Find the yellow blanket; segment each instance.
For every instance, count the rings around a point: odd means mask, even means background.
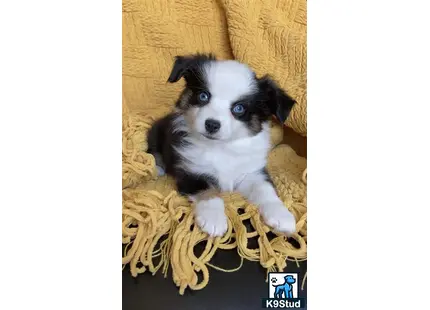
[[[285,205],[295,215],[297,232],[292,237],[299,245],[298,249],[282,234],[271,240],[267,234],[270,230],[260,219],[257,208],[235,193],[225,194],[226,213],[229,220],[229,230],[223,238],[208,238],[193,222],[192,206],[185,198],[178,195],[170,177],[157,178],[154,157],[147,153],[146,134],[153,120],[170,111],[184,83],[166,84],[174,56],[200,52],[213,52],[220,58],[234,58],[249,64],[258,74],[270,73],[298,102],[287,124],[301,134],[306,135],[306,0],[217,1],[199,0],[123,0],[123,206],[122,231],[124,248],[123,265],[129,264],[133,276],[148,271],[154,274],[161,269],[166,276],[170,266],[173,279],[182,295],[186,288],[201,289],[207,285],[209,278],[209,267],[218,268],[209,262],[217,250],[236,249],[240,258],[259,262],[267,271],[282,270],[288,259],[298,261],[306,259],[307,226],[306,193],[306,160],[296,155],[292,149],[285,145],[278,145],[282,139],[282,128],[278,125],[272,125],[272,142],[275,147],[270,154],[268,168],[278,193]],[[194,251],[195,245],[207,240],[204,252],[196,258]],[[248,249],[248,239],[258,237],[259,249]],[[244,223],[247,219],[251,221],[253,231],[247,232]],[[202,279],[199,283],[197,273],[202,273]]]

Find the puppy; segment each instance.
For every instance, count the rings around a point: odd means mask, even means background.
[[[220,192],[235,191],[240,193],[259,208],[260,213],[266,223],[279,232],[290,233],[295,232],[295,219],[277,195],[266,169],[268,152],[271,150],[269,121],[273,114],[283,124],[296,102],[269,77],[257,78],[255,73],[246,65],[235,61],[218,61],[213,55],[198,55],[177,56],[167,82],[174,83],[184,77],[186,86],[176,103],[174,111],[156,122],[148,132],[148,152],[153,154],[160,169],[175,178],[178,191],[195,203],[195,221],[200,228],[211,236],[221,236],[227,231],[227,218],[224,211],[224,202],[219,196]]]

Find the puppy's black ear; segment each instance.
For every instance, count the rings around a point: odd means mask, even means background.
[[[188,75],[194,71],[197,67],[202,65],[206,61],[216,60],[215,56],[211,54],[206,55],[202,54],[194,54],[196,55],[184,56],[176,56],[174,64],[172,70],[168,79],[168,82],[173,83],[178,82],[176,81],[180,80],[183,76],[186,80]]]
[[[272,115],[276,116],[276,117],[280,123],[284,123],[288,117],[296,101],[287,94],[283,89],[278,86],[276,82],[269,77],[265,76],[259,80],[261,89],[265,92],[268,106]]]
[[[190,62],[190,58],[187,58],[183,56],[177,56],[176,55],[174,64],[172,70],[168,79],[168,82],[173,83],[177,82],[179,79],[183,77],[189,66]]]

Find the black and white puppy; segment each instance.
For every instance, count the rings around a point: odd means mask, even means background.
[[[188,196],[195,204],[195,220],[201,229],[212,236],[221,236],[227,231],[227,218],[224,211],[224,202],[219,196],[219,192],[232,191],[239,192],[258,208],[265,222],[279,232],[290,233],[295,232],[295,219],[277,195],[266,169],[268,152],[271,150],[269,120],[273,114],[282,123],[286,120],[295,102],[267,76],[259,79],[249,67],[236,61],[221,61],[210,55],[177,56],[168,82],[175,83],[183,77],[187,84],[176,103],[175,111],[154,123],[148,134],[148,151],[156,157],[157,166],[175,178],[178,190],[182,194]]]

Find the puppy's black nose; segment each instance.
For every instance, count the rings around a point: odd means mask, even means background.
[[[221,125],[222,124],[218,121],[213,119],[207,119],[205,122],[205,127],[207,132],[211,134],[215,133],[220,129]]]

